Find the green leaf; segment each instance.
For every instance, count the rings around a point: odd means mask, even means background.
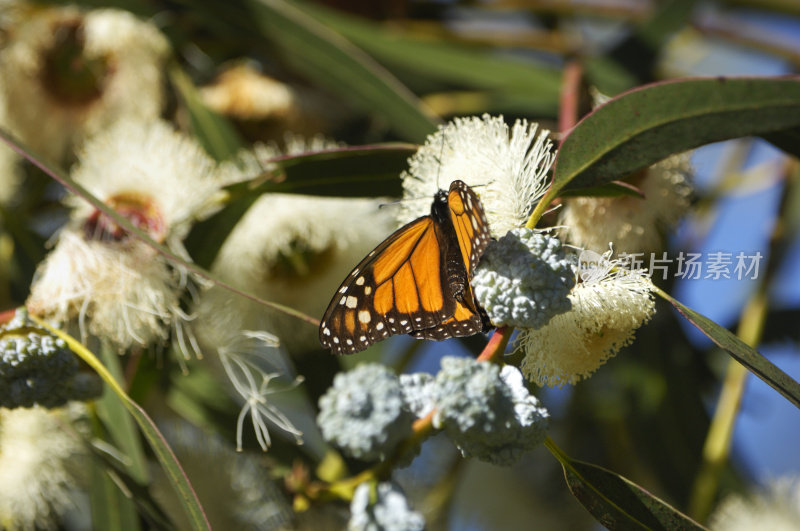
[[[415,75],[472,88],[501,89],[508,94],[518,98],[525,94],[528,98],[556,106],[560,94],[561,73],[558,68],[527,60],[500,55],[488,48],[447,42],[440,40],[413,38],[388,28],[315,4],[303,4],[303,9],[350,40],[387,65],[411,72]]]
[[[109,476],[101,463],[93,460],[90,464],[90,479],[89,498],[91,511],[92,525],[94,529],[101,529],[111,531],[135,531],[140,529],[138,517],[132,500],[124,496],[120,489]]]
[[[411,91],[364,52],[293,4],[282,0],[249,0],[248,4],[264,37],[276,43],[280,48],[284,56],[298,72],[368,112],[375,113],[383,117],[391,128],[408,140],[420,142],[436,128],[437,120]]]
[[[149,475],[147,468],[147,464],[137,429],[131,417],[125,413],[125,407],[122,401],[110,388],[106,387],[102,397],[97,402],[98,413],[115,445],[122,451],[128,461],[128,472],[138,483],[147,483]],[[122,382],[122,370],[120,366],[119,354],[112,349],[108,343],[104,341],[101,348],[101,356],[103,363],[115,379]]]
[[[798,408],[800,408],[800,384],[772,363],[753,348],[746,344],[733,333],[702,315],[685,306],[664,292],[659,290],[658,293],[669,302],[698,329],[745,367],[777,391]]]
[[[562,463],[567,484],[570,490],[578,500],[602,525],[611,530],[644,529],[664,530],[689,529],[703,530],[703,527],[665,502],[651,494],[626,478],[598,466],[567,458]]]
[[[207,152],[217,161],[223,161],[231,158],[242,148],[242,141],[232,125],[226,119],[209,109],[201,100],[194,85],[184,71],[175,64],[169,70],[171,80],[184,102],[190,118],[194,135]]]
[[[32,319],[38,324],[67,343],[68,347],[98,374],[108,386],[122,401],[128,413],[134,418],[149,444],[176,493],[189,519],[192,529],[199,530],[211,530],[210,525],[195,493],[189,481],[174,454],[155,424],[143,408],[134,402],[125,392],[106,367],[81,343],[62,331],[55,328],[32,314]]]
[[[642,199],[646,198],[643,192],[638,188],[628,183],[620,181],[613,181],[590,188],[586,188],[562,190],[559,196],[562,197],[623,197],[621,196],[636,197]]]
[[[552,186],[546,195],[551,201],[562,188],[588,188],[629,175],[670,155],[713,142],[744,136],[769,134],[800,126],[800,76],[790,76],[781,78],[738,78],[692,79],[657,83],[633,90],[613,99],[584,118],[570,133],[559,148]]]
[[[127,463],[114,447],[110,452],[105,444],[92,443],[86,440],[86,447],[94,459],[91,464],[93,473],[90,494],[92,498],[93,526],[97,529],[110,529],[115,528],[140,529],[139,516],[144,517],[149,529],[168,530],[175,528],[166,514],[154,500],[147,486],[138,482],[126,472]]]
[[[380,145],[345,147],[304,154],[283,156],[271,161],[276,165],[275,175],[269,174],[254,176],[251,180],[230,186],[227,190],[231,198],[226,208],[208,219],[196,224],[185,243],[186,247],[195,261],[203,267],[210,267],[219,250],[235,226],[262,193],[299,193],[313,195],[345,197],[396,197],[401,195],[400,174],[407,166],[407,159],[416,151],[417,145],[394,143]]]

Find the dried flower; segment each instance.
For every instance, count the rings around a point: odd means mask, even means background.
[[[128,12],[111,9],[82,12],[72,7],[37,10],[24,23],[15,28],[9,43],[0,53],[0,76],[5,82],[7,114],[13,131],[33,150],[57,162],[61,161],[86,138],[121,120],[135,118],[142,120],[156,119],[160,114],[163,104],[163,67],[169,51],[167,40],[152,24],[140,21]]]

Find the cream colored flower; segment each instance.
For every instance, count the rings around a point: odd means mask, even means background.
[[[283,194],[263,195],[250,209],[223,246],[213,267],[215,273],[263,299],[284,304],[315,317],[322,315],[339,284],[359,261],[394,229],[394,224],[388,209],[380,209],[378,200],[333,198]],[[244,315],[268,313],[272,322],[270,329],[275,330],[288,348],[316,348],[318,344],[316,330],[295,318],[259,305],[239,297],[236,305]],[[246,322],[245,328],[257,328]]]
[[[84,338],[86,333],[109,338],[122,350],[134,345],[145,346],[167,337],[172,327],[185,355],[192,351],[191,338],[184,335],[187,316],[181,311],[180,302],[188,283],[186,271],[169,263],[156,251],[127,233],[109,218],[78,197],[70,197],[66,201],[74,206],[70,222],[59,235],[56,247],[39,267],[31,289],[28,306],[33,313],[64,323],[76,318]],[[175,132],[165,123],[122,122],[87,143],[72,177],[91,193],[136,225],[156,241],[165,242],[178,254],[185,255],[181,241],[195,218],[208,211],[220,187],[216,165],[195,142]]]
[[[501,117],[484,116],[480,117],[457,118],[428,137],[425,143],[409,160],[409,170],[402,174],[405,199],[398,215],[399,222],[405,223],[430,212],[431,201],[438,189],[446,189],[453,180],[461,180],[475,189],[484,207],[493,236],[498,237],[512,229],[523,226],[531,212],[547,188],[546,175],[556,156],[546,130],[538,131],[538,126],[519,119],[510,129]]]
[[[691,167],[688,154],[679,154],[667,158],[636,174],[631,182],[644,193],[644,198],[631,196],[615,197],[579,197],[567,199],[561,217],[561,224],[567,227],[566,233],[570,242],[579,247],[600,251],[607,248],[609,243],[613,243],[618,253],[654,252],[663,248],[663,234],[674,227],[688,209],[692,187],[690,179]]]
[[[322,93],[306,87],[291,85],[262,73],[251,62],[241,62],[229,67],[219,74],[213,83],[200,89],[200,95],[207,106],[217,112],[233,119],[249,137],[282,141],[285,130],[298,134],[312,134],[330,129],[348,119],[345,111]]]
[[[800,527],[800,480],[796,477],[783,477],[772,481],[767,489],[746,498],[737,495],[733,495],[725,499],[716,510],[710,520],[710,530],[715,531],[750,531],[756,529],[761,529],[773,531],[797,531]]]
[[[143,120],[155,119],[160,115],[164,99],[162,87],[164,65],[169,52],[168,42],[155,26],[137,19],[128,12],[111,9],[84,12],[72,7],[38,10],[13,29],[7,46],[0,53],[0,76],[6,83],[8,117],[12,129],[28,147],[54,161],[61,162],[86,138],[106,128],[117,120],[135,118]]]
[[[18,190],[23,177],[20,164],[20,156],[7,145],[3,142],[0,142],[0,205],[6,207],[14,197]],[[0,78],[0,127],[7,128],[8,124],[4,102],[5,96],[3,89],[3,82]]]
[[[573,384],[588,376],[625,346],[632,342],[635,330],[650,319],[655,310],[651,282],[645,271],[628,268],[617,260],[610,260],[610,251],[601,256],[597,253],[583,253],[578,271],[579,281],[568,295],[572,306],[570,311],[556,315],[541,329],[523,329],[517,339],[517,348],[525,354],[521,368],[526,377],[539,385],[554,385]],[[593,259],[587,262],[587,254]]]
[[[0,409],[0,528],[8,530],[27,530],[56,528],[55,518],[73,503],[70,492],[75,486],[76,460],[85,454],[84,446],[80,439],[65,431],[64,426],[82,415],[83,406],[74,403],[67,408],[52,410],[36,407],[28,409],[20,408],[12,410]]]

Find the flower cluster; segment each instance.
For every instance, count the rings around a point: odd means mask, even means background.
[[[643,270],[629,269],[623,275],[609,254],[603,256],[593,275],[577,278],[577,249],[561,244],[564,233],[577,240],[571,226],[564,226],[559,237],[523,228],[531,211],[548,186],[546,177],[555,156],[545,131],[537,135],[537,126],[518,121],[510,130],[501,117],[484,116],[454,120],[429,137],[427,141],[409,161],[410,170],[403,174],[406,199],[401,217],[404,221],[424,213],[415,198],[428,195],[458,178],[473,186],[485,209],[493,235],[499,239],[487,248],[472,280],[477,300],[483,306],[494,325],[520,327],[515,346],[523,355],[522,370],[526,377],[540,385],[573,384],[586,377],[633,339],[634,331],[653,315],[652,285]],[[669,210],[670,198],[687,197],[685,186],[676,179],[679,174],[685,177],[686,168],[675,168],[668,162],[663,162],[670,174],[660,181],[664,188],[656,194],[666,202],[657,210]],[[612,222],[596,219],[586,224],[586,232],[596,234],[607,245],[603,227]],[[663,215],[641,230],[651,235],[665,219]],[[646,202],[637,199],[642,210],[653,212]]]
[[[541,444],[545,437],[548,424],[548,412],[526,388],[521,373],[515,367],[507,365],[502,368],[494,364],[477,362],[468,358],[444,357],[442,361],[442,367],[435,379],[431,397],[434,409],[434,426],[443,428],[465,457],[474,456],[484,461],[499,465],[509,466],[517,462],[523,453]]]
[[[164,100],[162,88],[164,67],[169,53],[169,45],[163,34],[152,24],[141,21],[126,11],[107,9],[84,12],[73,7],[40,9],[27,16],[21,16],[12,38],[0,53],[0,77],[6,97],[3,102],[11,130],[31,148],[55,162],[69,159],[70,152],[88,138],[106,129],[115,123],[132,119],[155,120],[160,115]]]
[[[376,499],[374,503],[370,502],[371,483],[363,482],[356,489],[350,506],[351,516],[348,525],[348,531],[370,531],[374,530],[397,531],[422,531],[425,527],[424,517],[419,513],[411,510],[405,495],[398,485],[390,482],[379,483],[376,488]]]
[[[80,372],[77,357],[71,352],[64,341],[52,335],[44,328],[30,320],[26,310],[17,310],[16,316],[4,326],[0,327],[0,406],[9,409],[38,405],[48,408],[59,407],[71,400],[83,401],[98,397],[102,391],[102,385],[98,376],[91,372]]]
[[[57,518],[76,503],[75,489],[87,468],[87,447],[81,439],[64,427],[70,425],[88,437],[84,424],[86,413],[85,405],[73,401],[67,408],[47,409],[41,407],[9,409],[0,408],[0,526],[4,529],[57,529]]]
[[[319,401],[320,412],[317,421],[324,437],[353,457],[366,460],[384,459],[396,449],[397,445],[411,434],[414,417],[405,404],[399,380],[390,370],[380,364],[364,364],[346,373],[337,374],[333,385]]]
[[[376,364],[362,365],[348,373],[337,375],[334,385],[320,401],[319,424],[325,438],[353,456],[368,459],[384,458],[395,450],[399,442],[410,435],[412,419],[434,412],[433,427],[443,429],[463,454],[496,464],[511,465],[524,453],[542,442],[547,428],[547,412],[525,387],[519,370],[509,365],[501,369],[497,365],[464,358],[445,357],[442,361],[442,369],[436,377],[425,373],[396,376],[383,366]]]
[[[552,316],[568,311],[571,307],[567,294],[574,285],[574,256],[565,254],[559,238],[527,229],[513,229],[497,241],[490,244],[483,256],[473,279],[475,295],[495,325],[531,328],[539,328],[548,322]]]

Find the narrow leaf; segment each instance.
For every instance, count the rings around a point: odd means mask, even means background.
[[[523,96],[553,105],[557,105],[562,73],[558,68],[528,60],[503,56],[485,47],[466,45],[439,40],[414,38],[388,28],[323,6],[317,3],[303,4],[303,9],[347,38],[386,64],[428,78],[451,84],[455,83],[469,88],[498,89],[511,92],[521,100]]]
[[[800,384],[754,349],[728,330],[682,304],[664,292],[659,290],[658,293],[669,302],[696,327],[722,349],[726,350],[730,355],[782,395],[794,405],[800,408]]]
[[[56,329],[34,315],[30,316],[35,322],[66,342],[71,351],[77,355],[98,374],[114,393],[121,399],[127,411],[135,420],[144,434],[176,493],[189,519],[192,529],[199,530],[211,530],[210,525],[195,493],[189,481],[174,454],[155,424],[145,411],[129,397],[104,365],[82,344],[61,330]]]
[[[138,483],[144,483],[148,481],[147,463],[135,424],[129,415],[125,414],[125,407],[122,401],[107,386],[102,397],[97,402],[98,413],[115,445],[120,449],[128,460],[128,472]],[[104,364],[115,379],[122,380],[122,371],[118,355],[106,341],[101,348],[101,356]]]
[[[552,185],[547,198],[551,200],[563,187],[588,188],[616,179],[621,179],[670,155],[712,142],[745,136],[772,134],[800,126],[800,75],[778,78],[716,78],[690,79],[657,83],[638,88],[618,96],[585,117],[567,136],[559,149]]]
[[[227,207],[208,219],[196,224],[185,243],[191,255],[199,265],[209,268],[231,231],[261,194],[269,192],[292,193],[345,197],[395,197],[401,194],[399,174],[407,167],[407,160],[416,150],[416,145],[395,143],[390,144],[336,148],[317,152],[283,156],[269,161],[276,166],[273,174],[253,175],[251,180],[235,184],[227,188],[230,199]]]
[[[278,44],[284,56],[299,72],[366,111],[381,115],[395,131],[408,140],[420,142],[435,129],[437,120],[414,94],[391,74],[360,49],[291,3],[281,0],[250,0],[252,13],[264,37]]]
[[[171,80],[184,102],[190,118],[194,135],[206,151],[217,161],[223,161],[231,158],[242,148],[242,141],[230,123],[224,118],[208,108],[201,100],[194,85],[184,71],[174,64],[169,71]]]
[[[619,475],[598,466],[575,460],[568,459],[562,464],[569,489],[578,500],[602,525],[611,530],[646,529],[661,530],[690,529],[701,530],[705,528],[668,504],[629,480]]]
[[[624,196],[635,197],[642,199],[646,198],[642,190],[628,183],[620,181],[612,181],[592,188],[585,188],[564,190],[558,195],[561,197],[620,197]]]

